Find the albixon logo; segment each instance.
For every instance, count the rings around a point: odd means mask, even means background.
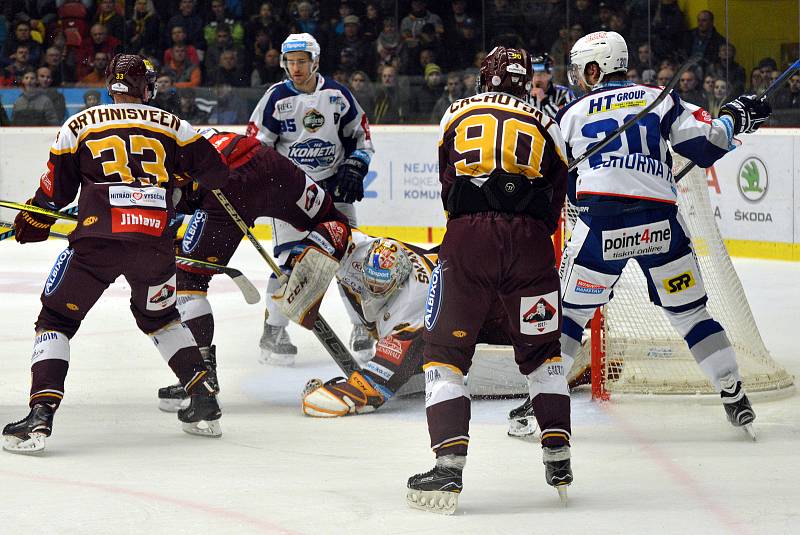
[[[208,218],[208,213],[202,210],[197,210],[193,215],[182,240],[182,249],[184,253],[189,253],[193,252],[199,243],[202,235],[205,224]]]
[[[294,144],[289,148],[288,157],[298,165],[308,167],[314,169],[321,167],[327,167],[331,166],[335,159],[336,153],[336,148],[334,144],[320,139],[313,138]]]

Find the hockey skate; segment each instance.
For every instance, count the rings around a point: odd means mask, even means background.
[[[221,412],[215,395],[206,391],[191,394],[188,407],[178,410],[178,418],[182,423],[182,427],[183,431],[190,434],[217,438],[222,435],[221,427],[219,421],[221,417]],[[205,390],[202,385],[198,389]]]
[[[741,381],[736,381],[733,377],[729,376],[721,379],[721,397],[729,422],[735,427],[740,427],[754,442],[757,438],[754,428],[751,423],[755,420],[755,414],[747,396],[744,392]]]
[[[307,383],[303,393],[303,414],[314,417],[337,417],[352,414],[360,414],[373,411],[384,403],[384,396],[359,372],[353,372],[347,381],[342,377],[336,377],[323,384],[319,379],[313,379]]]
[[[263,334],[260,340],[261,355],[259,360],[262,364],[266,364],[278,366],[292,366],[295,361],[295,357],[297,353],[297,347],[293,345],[289,337],[286,327],[278,326],[272,326],[265,322]]]
[[[24,454],[39,454],[45,449],[45,438],[51,436],[54,407],[43,403],[38,403],[33,406],[27,416],[22,420],[6,425],[3,430],[4,441],[3,449],[11,453]]]
[[[510,411],[508,417],[508,435],[514,437],[529,439],[535,439],[537,435],[538,425],[533,411],[531,398],[529,396],[522,405]]]
[[[356,358],[362,365],[373,358],[373,350],[376,342],[371,336],[368,328],[363,324],[353,325],[350,340],[350,348],[355,354]]]
[[[441,514],[453,514],[456,509],[460,492],[463,488],[462,475],[463,469],[441,466],[437,464],[434,468],[427,472],[415,475],[409,478],[407,485],[407,502],[413,508]]]
[[[570,451],[569,446],[554,447],[543,447],[543,462],[545,466],[545,474],[546,482],[557,490],[561,501],[565,506],[567,502],[567,487],[573,482],[573,475],[571,470]]]
[[[189,403],[189,397],[181,384],[178,383],[158,389],[159,409],[165,412],[177,412],[179,409],[188,407]],[[205,364],[209,372],[206,377],[209,382],[218,393],[219,389],[218,379],[216,373],[216,345],[199,348]]]

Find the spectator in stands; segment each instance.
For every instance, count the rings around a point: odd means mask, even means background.
[[[261,2],[258,13],[250,18],[245,27],[245,34],[248,43],[253,40],[258,30],[262,29],[266,31],[276,43],[282,42],[282,35],[278,33],[279,19],[275,14],[271,2]]]
[[[357,70],[350,76],[349,83],[349,87],[356,100],[361,106],[370,121],[373,115],[375,103],[375,92],[369,77],[364,71]]]
[[[378,57],[378,69],[385,65],[390,65],[398,69],[401,67],[401,59],[404,54],[404,44],[398,31],[395,24],[395,19],[388,17],[383,22],[383,29],[379,35],[376,42],[376,49]]]
[[[297,4],[297,13],[294,21],[301,33],[308,33],[315,37],[319,41],[321,36],[320,33],[320,25],[315,15],[310,2],[304,1]]]
[[[160,31],[160,26],[161,22],[153,4],[153,0],[135,0],[132,16],[126,23],[126,49],[131,53],[152,56],[156,56],[160,48],[159,44],[161,40]]]
[[[34,68],[29,60],[29,45],[25,44],[18,44],[15,51],[11,56],[13,62],[5,67],[4,72],[4,76],[7,80],[7,84],[17,86],[21,85],[22,79],[22,75],[27,71]]]
[[[194,88],[183,88],[178,90],[179,102],[178,116],[193,125],[198,125],[209,124],[209,113],[199,108],[196,103],[196,94]]]
[[[225,0],[211,0],[211,17],[210,21],[204,28],[204,36],[207,47],[211,47],[216,42],[218,26],[227,26],[232,42],[238,47],[242,47],[244,40],[244,30],[243,26],[226,12],[226,7]]]
[[[376,124],[400,124],[405,122],[408,104],[404,94],[400,90],[398,86],[397,75],[397,67],[390,65],[384,65],[381,69],[381,82],[376,92],[375,106],[372,121]]]
[[[410,13],[402,19],[400,27],[400,33],[407,45],[412,47],[417,46],[416,40],[418,39],[423,27],[427,24],[433,24],[434,28],[437,33],[444,33],[444,27],[440,16],[431,12],[427,9],[427,2],[424,0],[412,0]]]
[[[28,49],[28,62],[33,65],[37,65],[40,62],[42,53],[41,45],[31,38],[31,23],[27,20],[19,20],[14,24],[13,37],[7,37],[0,52],[0,58],[13,61],[19,45],[25,45]]]
[[[333,72],[333,78],[344,85],[348,83],[349,78],[352,73],[360,68],[361,64],[357,61],[355,51],[350,48],[343,48],[339,53],[339,57]],[[340,73],[341,81],[336,75],[338,71]]]
[[[655,8],[655,12],[652,19],[651,32],[655,55],[658,57],[663,57],[669,55],[674,55],[676,46],[681,40],[686,30],[685,19],[676,0],[661,0]],[[646,29],[646,24],[641,26]]]
[[[426,24],[423,27],[418,40],[419,45],[417,50],[432,50],[434,59],[441,60],[448,54],[441,40],[441,36],[436,32],[433,24]]]
[[[181,26],[175,26],[170,30],[171,47],[165,50],[163,60],[163,64],[166,65],[170,63],[172,59],[172,49],[177,45],[184,45],[186,49],[186,58],[192,63],[199,66],[201,62],[200,55],[202,52],[197,50],[195,46],[188,44],[186,30]]]
[[[172,29],[177,26],[183,27],[186,37],[186,44],[194,46],[198,50],[205,50],[206,46],[203,34],[203,22],[201,17],[195,13],[195,0],[180,0],[178,7],[179,12],[170,18],[165,29],[171,36]]]
[[[478,90],[477,85],[478,77],[477,73],[468,70],[463,73],[461,80],[462,81],[463,93],[462,98],[469,96],[473,96],[477,94]]]
[[[780,89],[776,95],[773,102],[773,108],[778,109],[800,109],[800,74],[794,73],[788,80],[787,86]],[[798,119],[795,116],[795,121]],[[777,70],[773,72],[778,72]]]
[[[597,5],[597,14],[595,20],[595,25],[591,31],[611,31],[610,21],[613,11],[611,7],[607,1],[601,0]],[[627,40],[627,36],[624,36]]]
[[[744,68],[735,61],[736,47],[730,43],[724,43],[720,45],[717,61],[709,67],[707,72],[717,78],[723,78],[728,82],[730,89],[730,94],[740,94],[744,92],[746,74]]]
[[[758,66],[762,73],[762,78],[766,81],[770,76],[772,71],[778,70],[777,62],[773,58],[767,57],[768,58],[763,58],[759,61]]]
[[[238,62],[238,57],[235,49],[229,49],[221,52],[217,68],[214,70],[214,74],[209,78],[209,82],[216,86],[225,85],[235,87],[245,87],[249,86],[249,79],[246,79],[241,67]],[[229,123],[233,125],[239,123]]]
[[[699,86],[697,75],[694,70],[688,68],[681,76],[678,87],[678,93],[681,99],[692,104],[702,107],[705,103],[705,97],[702,90]]]
[[[724,37],[718,33],[714,26],[714,16],[712,12],[704,9],[697,14],[697,27],[685,33],[683,41],[683,50],[687,57],[694,57],[698,56],[702,58],[701,66],[705,69],[715,61],[718,55],[720,46],[726,41]]]
[[[444,92],[434,105],[429,121],[430,123],[437,124],[440,122],[445,112],[453,102],[463,97],[463,88],[461,78],[458,72],[452,72],[447,75],[447,80]]]
[[[78,81],[77,85],[82,86],[96,86],[101,87],[106,85],[106,79],[105,72],[110,60],[109,55],[104,52],[97,52],[90,64],[92,69],[89,73]]]
[[[187,47],[184,45],[175,45],[172,49],[172,60],[162,68],[162,73],[170,76],[175,86],[179,88],[186,87],[196,87],[201,84],[202,76],[200,68],[189,61],[187,57]]]
[[[71,83],[75,81],[74,76],[74,72],[66,67],[62,50],[55,47],[50,47],[45,51],[43,65],[50,69],[53,80],[52,86],[59,87],[66,83]]]
[[[521,12],[516,5],[506,0],[494,0],[490,3],[486,2],[487,11],[484,20],[487,35],[495,39],[499,39],[503,36],[509,34],[517,35],[524,41],[526,40],[527,32]]]
[[[344,34],[344,20],[345,18],[354,14],[352,5],[347,0],[339,1],[338,12],[338,18],[332,19],[331,24],[334,36],[338,36]]]
[[[655,80],[656,74],[654,67],[654,57],[653,57],[651,45],[646,42],[643,42],[637,48],[637,53],[629,63],[629,66],[637,69],[641,75],[644,84],[652,83]]]
[[[663,87],[667,85],[675,75],[675,70],[669,67],[664,67],[659,70],[656,79],[656,84]]]
[[[413,98],[411,104],[412,118],[414,123],[428,123],[432,111],[436,103],[442,95],[443,85],[441,68],[436,63],[429,63],[425,66],[424,75],[424,84],[412,92]]]
[[[702,91],[703,91],[704,102],[703,107],[706,107],[709,101],[713,96],[715,78],[713,76],[706,74],[703,79]]]
[[[123,37],[125,29],[125,19],[117,12],[115,0],[99,0],[97,6],[97,10],[93,20],[93,24],[101,24],[105,26],[110,35],[121,38]]]
[[[55,126],[61,124],[52,102],[45,94],[43,90],[37,87],[36,74],[32,69],[22,73],[21,82],[22,93],[14,103],[11,126]]]
[[[204,62],[207,80],[212,80],[216,79],[216,72],[220,63],[220,57],[224,51],[233,50],[236,54],[237,59],[244,59],[245,55],[243,49],[235,44],[229,27],[225,24],[221,24],[216,27],[216,37],[213,45],[209,45],[205,53]],[[238,65],[240,71],[244,72],[244,65]]]
[[[459,26],[454,35],[447,35],[448,52],[445,56],[449,61],[448,65],[451,70],[461,70],[470,66],[474,55],[474,51],[481,49],[481,39],[478,31],[477,21],[471,18],[467,18]]]
[[[451,3],[450,10],[443,16],[444,34],[448,40],[459,33],[460,33],[464,23],[470,16],[467,11],[467,4],[466,0],[452,0]]]
[[[584,35],[584,27],[580,24],[573,24],[568,28],[563,28],[559,30],[559,37],[553,44],[550,50],[550,57],[553,58],[553,79],[555,83],[565,85],[567,81],[565,66],[569,65],[569,54],[572,47],[577,40]]]
[[[84,103],[84,107],[79,111],[84,111],[92,107],[99,105],[101,101],[101,96],[99,91],[95,90],[90,90],[85,92],[83,97]]]
[[[728,85],[726,81],[722,79],[716,79],[714,82],[714,89],[710,99],[706,103],[705,109],[715,118],[719,117],[719,113],[721,106],[730,100],[729,97]]]
[[[273,48],[266,51],[263,56],[263,61],[256,65],[251,74],[250,83],[251,87],[258,87],[269,86],[282,80],[284,76],[284,72],[280,65],[280,54],[277,49]]]
[[[627,70],[626,75],[627,80],[637,84],[642,84],[643,82],[639,72],[637,68],[632,67]]]
[[[51,70],[46,66],[41,66],[36,70],[37,84],[43,90],[45,94],[52,102],[58,118],[59,118],[59,123],[65,119],[66,109],[65,99],[63,93],[52,87],[53,80]]]
[[[370,2],[366,4],[365,15],[361,21],[361,33],[363,40],[369,43],[373,43],[381,32],[383,28],[383,19],[379,7],[378,2]]]
[[[107,28],[103,25],[98,23],[93,25],[90,29],[90,34],[91,38],[82,42],[81,46],[78,50],[76,60],[76,75],[79,81],[91,72],[95,56],[99,52],[104,52],[110,58],[117,54],[120,48],[120,41],[116,38],[108,34]]]
[[[209,118],[209,124],[216,125],[236,125],[245,123],[249,117],[250,111],[247,106],[245,99],[238,98],[232,87],[227,84],[217,84],[214,89],[217,102],[213,109]],[[235,52],[231,51],[227,51],[222,56],[221,60],[227,55],[232,53],[235,57]]]
[[[360,23],[359,17],[353,15],[349,15],[344,18],[343,25],[343,33],[335,37],[334,42],[333,53],[340,52],[349,49],[353,57],[354,64],[346,69],[350,73],[357,69],[366,69],[374,72],[371,66],[375,65],[375,59],[373,53],[373,48],[371,44],[364,41],[359,35]]]
[[[156,80],[156,95],[150,102],[151,105],[168,112],[178,115],[179,105],[179,101],[173,77],[167,71],[162,71],[158,76]]]
[[[762,70],[758,67],[754,67],[751,72],[749,87],[748,89],[750,93],[758,94],[762,92],[766,89],[767,85],[762,76]]]
[[[558,30],[566,26],[566,19],[567,9],[566,0],[539,0],[541,1],[529,2],[523,10],[526,26],[535,29],[529,33],[536,36],[538,41],[537,46],[530,46],[534,43],[529,43],[528,50],[549,50],[558,37]]]
[[[579,25],[587,33],[592,31],[598,25],[596,15],[597,11],[591,0],[575,0],[574,5],[574,9],[570,11],[570,16],[569,16],[572,26]]]
[[[257,68],[258,64],[262,64],[266,53],[268,50],[276,48],[280,43],[274,43],[269,34],[265,28],[257,28],[255,38],[249,42],[248,48],[244,49],[244,62],[245,68]]]

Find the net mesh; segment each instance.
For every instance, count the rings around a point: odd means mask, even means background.
[[[645,279],[636,261],[630,261],[614,289],[614,299],[602,310],[605,317],[605,362],[606,390],[611,393],[666,394],[710,394],[716,391],[702,373],[683,340],[672,327],[661,308],[650,303]],[[752,392],[782,389],[792,385],[793,378],[771,358],[758,331],[740,281],[735,271],[716,224],[710,202],[704,169],[695,168],[678,185],[679,209],[688,228],[709,299],[708,305],[711,315],[722,324],[735,350],[745,388]],[[571,206],[566,209],[567,237],[576,219],[577,211]],[[587,360],[590,343],[585,343],[576,361]],[[678,170],[687,161],[676,156],[675,166]]]

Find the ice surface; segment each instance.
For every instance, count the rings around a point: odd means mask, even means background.
[[[474,401],[470,453],[459,510],[454,517],[441,517],[408,508],[403,497],[407,477],[432,466],[422,398],[396,400],[373,414],[333,420],[310,419],[300,414],[299,395],[306,381],[314,376],[326,380],[340,373],[311,333],[292,326],[291,335],[301,351],[294,369],[266,367],[257,363],[263,305],[247,306],[235,286],[225,277],[216,277],[209,296],[215,312],[224,435],[220,440],[184,435],[175,416],[157,411],[156,389],[175,380],[148,338],[138,331],[128,309],[128,288],[122,279],[116,282],[91,312],[73,341],[66,395],[43,457],[24,457],[0,452],[0,533],[37,531],[49,534],[164,533],[449,534],[570,533],[757,534],[800,533],[800,397],[754,403],[759,442],[753,443],[727,423],[717,400],[661,398],[650,401],[617,400],[603,406],[590,401],[585,391],[573,396],[573,483],[567,509],[560,506],[556,492],[545,484],[539,446],[506,436],[505,414],[519,401]],[[30,356],[41,287],[63,241],[21,246],[9,239],[0,244],[0,299],[4,312],[0,330],[0,425],[26,415]],[[796,376],[800,374],[797,337],[800,263],[735,260],[766,344],[776,360]],[[244,242],[231,263],[264,289],[267,267],[250,245]],[[331,292],[321,310],[344,340],[351,330],[338,295]]]

